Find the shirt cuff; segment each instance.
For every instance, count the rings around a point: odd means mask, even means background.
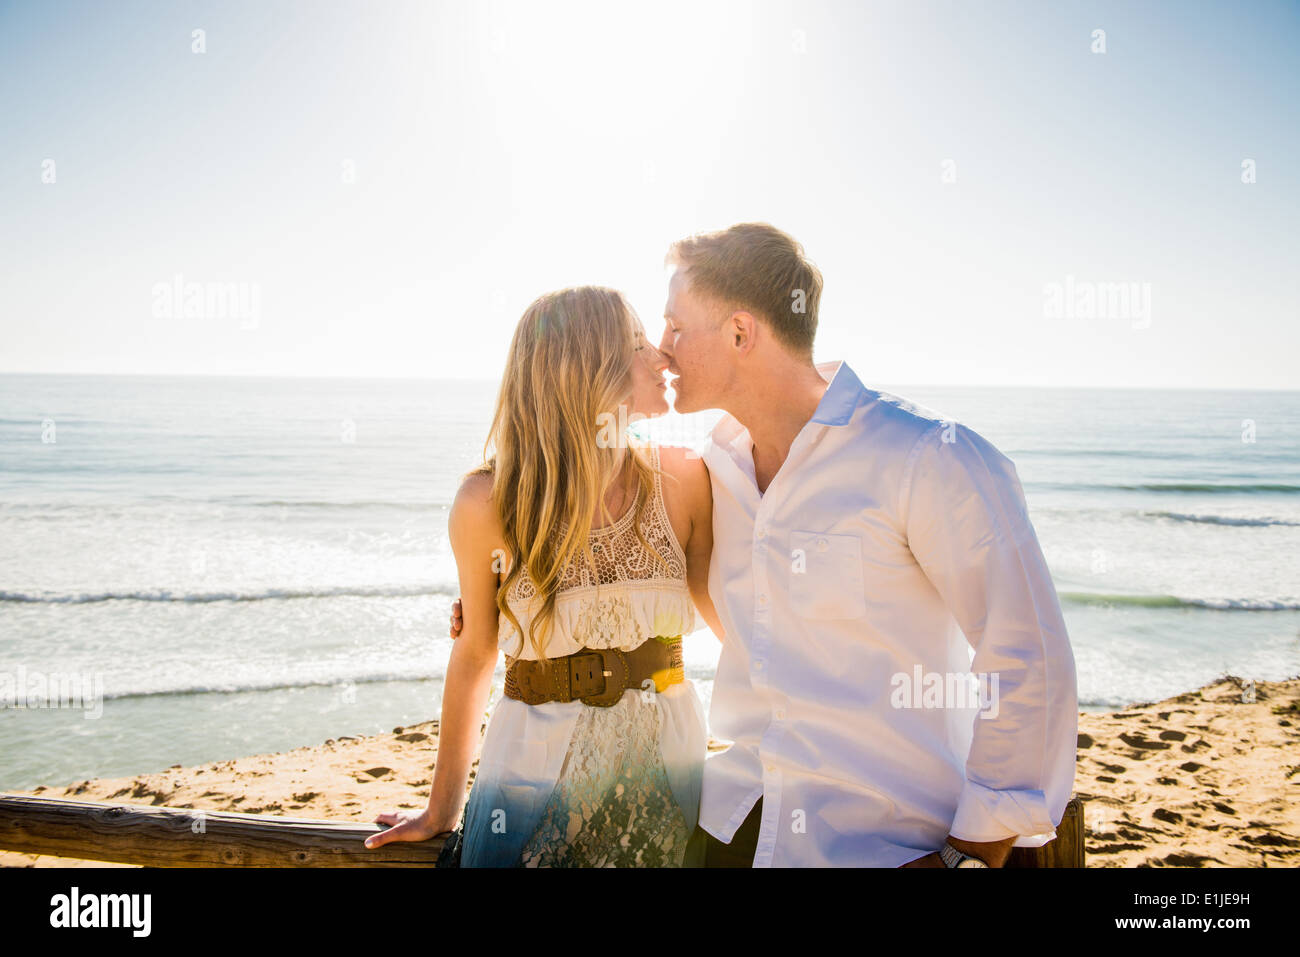
[[[999,790],[990,788],[967,779],[958,801],[957,811],[950,829],[950,836],[962,840],[977,843],[993,842],[1016,836],[1015,846],[1040,846],[1055,838],[1055,826],[1048,811],[1045,795],[1041,790]]]

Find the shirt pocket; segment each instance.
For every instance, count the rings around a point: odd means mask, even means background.
[[[866,605],[861,541],[859,536],[810,531],[795,530],[790,533],[790,598],[793,611],[798,617],[815,620],[854,619],[866,614]]]

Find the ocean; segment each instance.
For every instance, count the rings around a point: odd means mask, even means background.
[[[162,770],[381,731],[438,717],[457,573],[446,539],[447,513],[462,474],[479,462],[496,392],[496,383],[477,381],[0,375],[0,687],[92,676],[98,708],[0,707],[0,790]],[[1022,389],[890,386],[867,382],[922,403],[979,431],[1016,462],[1033,520],[1060,595],[1078,668],[1080,707],[1108,711],[1190,690],[1224,673],[1271,681],[1300,673],[1300,392]],[[686,669],[707,702],[720,645],[706,629],[685,638]],[[718,418],[713,414],[657,419],[650,432],[667,440],[696,436]],[[498,666],[492,701],[500,697],[503,669]]]

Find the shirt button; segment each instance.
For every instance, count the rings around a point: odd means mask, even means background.
[[[766,770],[769,772],[775,772],[775,766],[770,763],[766,765]]]
[[[762,660],[756,660],[754,663],[754,669],[757,671],[762,671],[764,664]]]
[[[785,713],[784,709],[778,709],[775,713],[775,717],[780,720],[785,718]]]
[[[764,593],[765,594],[760,594],[759,599],[760,604],[766,604],[768,600],[768,596]]]
[[[828,542],[826,538],[819,538],[817,541],[817,547],[819,551],[826,551],[828,546]]]

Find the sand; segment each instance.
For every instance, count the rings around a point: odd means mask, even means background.
[[[1087,866],[1263,867],[1300,866],[1300,679],[1255,683],[1255,703],[1243,703],[1242,680],[1230,677],[1190,693],[1113,713],[1081,715],[1075,790],[1085,800]]]
[[[1195,691],[1156,703],[1136,705],[1115,713],[1081,715],[1075,790],[1085,801],[1087,867],[1300,866],[1300,679],[1257,683],[1254,703],[1243,703],[1241,679],[1227,677]],[[425,807],[437,748],[437,720],[374,735],[331,739],[319,745],[124,778],[98,779],[16,793],[117,803],[170,806],[340,820],[371,821],[380,812]],[[0,852],[0,866],[114,866],[49,856]]]

